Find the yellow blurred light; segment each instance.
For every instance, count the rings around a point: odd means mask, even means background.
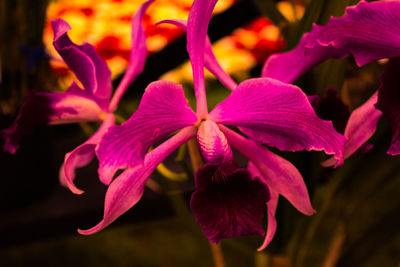
[[[261,30],[260,35],[264,37],[265,39],[270,40],[278,40],[280,36],[280,33],[279,28],[272,24],[265,27]]]
[[[277,7],[278,9],[286,19],[290,22],[294,22],[297,20],[301,19],[304,13],[304,7],[301,5],[295,4],[295,13],[294,11],[292,3],[291,3],[287,1],[281,1],[277,3]]]

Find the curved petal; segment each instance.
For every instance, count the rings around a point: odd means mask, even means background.
[[[93,158],[95,154],[95,150],[96,144],[87,143],[85,142],[76,148],[72,151],[67,153],[65,156],[64,162],[61,167],[59,171],[59,178],[60,184],[70,189],[72,193],[77,194],[83,194],[84,191],[76,187],[73,182],[75,178],[75,169],[87,165]]]
[[[71,28],[67,22],[61,19],[53,20],[52,23],[54,34],[54,39],[53,44],[57,51],[85,88],[100,100],[106,100],[101,102],[103,104],[107,103],[111,95],[111,72],[105,62],[97,53],[92,45],[85,43],[82,45],[76,45],[70,40],[67,33]]]
[[[110,110],[113,111],[117,108],[118,103],[132,81],[143,71],[147,56],[146,36],[143,27],[142,20],[148,7],[155,1],[153,0],[148,0],[142,4],[136,12],[132,19],[131,24],[131,33],[132,45],[129,62],[128,66],[124,75],[114,94],[112,99],[110,103]]]
[[[103,112],[96,102],[82,94],[75,94],[74,91],[81,91],[74,83],[67,92],[57,93],[33,91],[29,92],[27,99],[23,105],[16,119],[10,127],[1,131],[2,136],[5,139],[4,150],[14,154],[19,147],[19,143],[23,135],[30,134],[39,126],[49,124],[61,124],[88,121],[101,121],[105,114]]]
[[[382,112],[376,109],[375,105],[377,102],[377,93],[374,93],[369,100],[359,107],[352,112],[347,123],[346,128],[344,134],[348,139],[345,144],[344,158],[347,158],[353,154],[372,136],[376,129],[377,124],[379,120],[382,115]]]
[[[218,0],[198,0],[193,2],[193,4],[189,13],[187,25],[187,48],[192,66],[195,92],[197,103],[197,113],[201,118],[207,114],[207,105],[204,80],[204,56],[207,32],[208,25],[215,5]]]
[[[110,113],[99,128],[94,135],[93,135],[84,143],[65,155],[64,162],[60,170],[60,183],[69,188],[74,194],[81,194],[84,192],[75,186],[73,182],[75,178],[75,169],[87,165],[91,161],[94,156],[95,148],[103,136],[106,131],[113,125],[115,121],[114,116]]]
[[[132,167],[142,163],[145,154],[150,147],[172,133],[187,126],[195,125],[198,119],[187,103],[181,86],[172,82],[162,81],[157,81],[150,84],[146,89],[140,104],[137,110],[126,122],[119,126],[114,126],[105,134],[96,151],[100,164],[99,173],[109,176],[101,178],[104,181],[110,181],[116,170],[120,168],[128,167]]]
[[[212,49],[212,45],[207,35],[206,40],[204,58],[204,64],[207,69],[216,77],[220,80],[220,82],[224,85],[229,89],[233,91],[237,86],[236,82],[225,72],[220,64],[216,58],[214,53]],[[166,23],[175,25],[181,28],[186,31],[187,29],[187,22],[184,20],[174,19],[176,20],[170,19],[172,20],[162,20],[156,24]]]
[[[371,96],[369,100],[359,107],[352,112],[347,123],[344,134],[348,139],[346,140],[344,148],[344,160],[352,155],[365,144],[368,139],[373,135],[376,129],[377,124],[379,120],[383,113],[375,107],[378,97],[376,92]],[[323,166],[332,166],[336,164],[337,160],[332,158],[322,163]]]
[[[213,120],[217,123],[226,124],[240,127],[240,129],[250,137],[254,139],[270,146],[274,146],[281,150],[293,151],[304,150],[323,150],[328,154],[334,154],[334,157],[339,160],[338,165],[342,164],[343,160],[343,152],[345,137],[335,131],[331,122],[321,120],[316,114],[301,89],[293,85],[283,83],[277,80],[266,78],[259,78],[243,81],[232,93],[232,94],[214,108],[209,115],[209,119]]]
[[[145,184],[150,175],[154,170],[166,157],[180,146],[192,138],[196,135],[196,127],[187,127],[165,142],[157,147],[146,155],[143,165],[139,165],[126,170],[111,183],[107,191],[105,199],[104,216],[102,221],[91,229],[85,230],[78,230],[79,234],[88,235],[97,232],[103,229],[136,204],[142,196]]]
[[[384,1],[370,2],[362,1],[356,6],[347,8],[344,16],[340,18],[332,18],[326,25],[322,26],[314,25],[312,31],[304,35],[296,48],[288,52],[274,55],[268,58],[263,68],[262,76],[274,78],[286,82],[292,82],[309,69],[327,59],[332,58],[340,58],[348,54],[353,54],[358,65],[361,66],[372,61],[400,55],[400,1]]]
[[[278,193],[271,189],[269,189],[270,193],[270,199],[267,203],[267,216],[268,224],[266,233],[263,244],[256,250],[261,251],[265,249],[270,243],[275,235],[277,224],[275,216],[277,206],[279,197]],[[248,169],[252,176],[255,177],[262,177],[262,175],[254,165],[252,162],[249,162]]]
[[[290,162],[271,152],[261,145],[238,134],[224,126],[220,126],[221,131],[225,134],[230,144],[249,159],[257,168],[262,175],[260,178],[264,180],[267,185],[274,191],[282,195],[291,202],[293,206],[301,212],[307,215],[312,215],[315,211],[312,207],[306,186],[300,173]]]
[[[269,202],[268,200],[267,207],[267,216],[268,222],[267,231],[264,240],[263,244],[256,250],[261,251],[264,249],[269,245],[273,238],[275,234],[277,226],[275,215],[278,202],[279,194],[270,190],[271,198]]]
[[[384,116],[387,118],[392,129],[392,138],[390,147],[387,153],[394,156],[400,154],[400,87],[400,57],[390,59],[383,72],[381,76],[381,84],[379,89],[378,100],[376,107],[382,111]]]
[[[203,232],[211,242],[217,243],[222,239],[230,238],[239,236],[258,235],[264,235],[264,230],[262,224],[264,216],[264,210],[265,204],[269,199],[269,191],[266,185],[257,178],[253,179],[246,169],[238,169],[228,176],[223,180],[214,180],[212,177],[218,166],[206,164],[196,173],[196,191],[191,195],[190,207],[194,214],[197,223],[201,225]]]

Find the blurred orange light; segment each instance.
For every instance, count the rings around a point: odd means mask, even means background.
[[[130,22],[133,14],[144,0],[59,0],[51,2],[47,11],[46,25],[43,38],[48,52],[53,58],[51,64],[53,68],[62,78],[62,87],[68,84],[72,76],[68,69],[52,46],[53,35],[50,21],[61,17],[70,24],[72,29],[69,33],[72,40],[79,44],[85,42],[91,43],[106,61],[115,77],[123,73],[128,63],[131,44]],[[246,26],[235,31],[231,36],[223,38],[214,45],[214,51],[221,64],[228,73],[233,74],[246,71],[264,60],[269,54],[281,50],[284,45],[277,28],[264,18],[258,18]],[[154,25],[158,21],[165,19],[186,19],[193,0],[157,0],[149,9],[143,21],[147,38],[148,52],[153,53],[160,50],[173,40],[185,33],[177,27],[168,24]],[[163,76],[176,81],[191,79],[190,64],[185,64],[172,74],[170,73]],[[230,7],[236,0],[219,0],[214,12],[219,13]]]

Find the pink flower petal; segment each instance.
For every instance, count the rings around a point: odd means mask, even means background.
[[[400,1],[379,1],[373,2],[361,1],[357,6],[347,8],[344,16],[340,18],[332,18],[326,25],[322,26],[314,25],[312,31],[304,35],[297,47],[290,51],[285,53],[272,55],[266,62],[263,68],[262,76],[274,78],[286,82],[292,82],[309,69],[327,59],[332,58],[340,58],[348,54],[353,54],[358,65],[361,66],[375,60],[397,56],[400,54]]]
[[[57,51],[82,84],[87,91],[92,93],[97,98],[102,101],[104,105],[107,104],[111,95],[111,72],[105,62],[97,53],[92,45],[85,43],[82,45],[75,45],[69,38],[67,32],[71,29],[68,23],[61,19],[51,21],[54,32],[54,39],[53,44]]]
[[[256,250],[261,251],[263,250],[269,245],[273,238],[275,234],[277,226],[275,215],[279,197],[279,194],[270,188],[270,199],[267,203],[267,218],[268,224],[266,233],[263,244]],[[253,163],[249,162],[248,170],[252,175],[254,177],[262,177],[262,175],[254,165]]]
[[[225,135],[232,146],[248,158],[257,168],[262,175],[259,179],[263,179],[268,186],[274,191],[282,195],[291,202],[293,206],[301,212],[307,215],[311,215],[316,211],[312,208],[311,204],[306,186],[301,175],[297,169],[288,161],[271,152],[267,149],[251,140],[249,140],[224,126],[220,126],[221,130]]]
[[[131,24],[131,34],[132,44],[129,62],[128,66],[124,75],[117,89],[116,90],[110,103],[110,110],[113,111],[117,108],[118,103],[132,81],[143,71],[145,64],[147,56],[146,36],[143,27],[142,20],[148,7],[155,1],[153,0],[148,0],[142,4],[136,12],[132,19]]]
[[[220,64],[216,58],[214,53],[212,49],[212,45],[207,35],[206,39],[204,59],[204,64],[207,69],[216,77],[220,80],[220,82],[228,88],[233,91],[237,86],[236,82],[225,72]],[[166,23],[172,24],[177,26],[181,28],[186,31],[187,29],[187,23],[185,20],[181,20],[175,19],[177,20],[170,19],[172,20],[164,20],[157,23],[157,24]]]
[[[198,117],[192,110],[187,103],[181,86],[172,82],[162,81],[157,81],[150,84],[146,89],[138,109],[126,122],[119,126],[114,126],[105,134],[96,151],[100,164],[99,172],[109,177],[102,177],[102,181],[110,181],[116,170],[127,167],[132,167],[143,163],[143,159],[145,154],[151,145],[155,144],[174,132],[188,126],[195,125],[198,121]]]
[[[266,78],[260,78],[243,81],[230,96],[216,106],[211,112],[208,117],[218,123],[230,125],[239,127],[245,134],[254,139],[270,146],[274,146],[281,150],[293,151],[304,150],[323,150],[328,154],[334,154],[334,157],[339,160],[338,165],[342,164],[343,160],[343,152],[345,137],[334,130],[331,122],[322,120],[316,115],[305,94],[297,87],[293,85],[283,83],[277,80]]]
[[[100,121],[105,114],[94,100],[86,96],[83,91],[78,88],[76,84],[72,84],[70,88],[65,92],[56,93],[32,91],[29,93],[26,101],[23,105],[16,119],[10,127],[1,131],[2,136],[5,139],[4,150],[14,154],[19,147],[19,143],[23,135],[30,134],[39,126],[49,124],[60,124],[90,121]]]
[[[195,92],[197,103],[197,113],[201,118],[207,114],[207,105],[204,80],[204,60],[207,31],[208,26],[214,7],[218,0],[197,0],[194,1],[188,17],[187,28],[187,48],[192,66]]]
[[[196,127],[187,127],[153,150],[146,155],[143,165],[138,165],[127,169],[112,182],[109,187],[106,194],[103,220],[94,227],[87,230],[78,230],[79,234],[88,235],[97,232],[105,228],[137,203],[142,196],[145,184],[150,175],[159,164],[170,154],[180,146],[196,135]]]
[[[361,148],[374,133],[376,129],[377,124],[382,114],[381,110],[376,109],[375,105],[377,101],[377,92],[371,96],[369,100],[359,107],[352,112],[347,123],[344,134],[348,139],[346,140],[344,148],[344,159],[348,158]],[[323,166],[332,166],[336,164],[337,160],[332,158],[322,163]]]
[[[74,194],[81,194],[84,192],[75,186],[73,182],[75,178],[75,172],[76,168],[85,166],[91,161],[95,154],[95,148],[108,128],[114,125],[114,117],[111,113],[104,121],[98,130],[84,143],[65,155],[64,162],[60,170],[60,183],[69,188]]]

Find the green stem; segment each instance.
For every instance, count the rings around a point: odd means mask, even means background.
[[[160,163],[157,167],[157,171],[163,176],[171,180],[179,182],[186,181],[188,178],[189,177],[185,174],[187,173],[177,173],[172,171],[162,163]]]
[[[118,114],[114,113],[114,116],[117,123],[120,124],[124,123],[126,121],[125,118],[124,118]]]

